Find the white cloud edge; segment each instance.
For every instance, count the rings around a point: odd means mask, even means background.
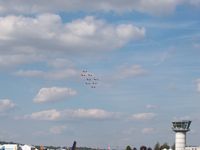
[[[37,103],[41,103],[54,102],[61,101],[67,99],[71,96],[73,96],[77,95],[77,91],[73,89],[65,87],[54,87],[56,86],[52,87],[41,88],[33,100],[33,102]]]
[[[13,107],[14,109],[16,105],[12,100],[8,99],[0,99],[0,113],[6,112],[13,109]]]

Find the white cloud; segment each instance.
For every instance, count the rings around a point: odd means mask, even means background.
[[[60,112],[54,109],[50,109],[52,110],[46,110],[38,112],[35,112],[30,115],[25,115],[24,118],[27,119],[40,120],[53,121],[58,120],[61,116]]]
[[[194,42],[193,47],[199,49],[200,47],[200,43],[195,43]]]
[[[104,20],[97,19],[91,16],[88,16],[82,19],[73,20],[72,22],[64,23],[59,15],[51,14],[43,14],[35,17],[11,16],[0,17],[0,41],[4,43],[1,44],[1,49],[10,49],[19,51],[20,47],[27,47],[26,51],[42,50],[43,51],[67,51],[78,51],[95,50],[114,49],[122,46],[126,43],[133,40],[143,38],[145,35],[145,29],[134,26],[131,24],[124,24],[114,25],[106,23]]]
[[[62,125],[60,126],[54,126],[49,129],[50,133],[55,134],[61,134],[65,129],[66,131],[66,126]]]
[[[39,61],[42,59],[41,56],[36,55],[32,54],[28,55],[22,54],[20,54],[20,52],[17,54],[12,54],[12,51],[11,54],[4,54],[4,51],[2,55],[1,53],[1,49],[0,52],[0,68],[8,68],[19,65],[26,63],[34,62]],[[0,46],[1,48],[1,43]],[[1,38],[0,40],[1,42]]]
[[[72,68],[64,69],[63,67],[62,69],[50,71],[48,72],[37,70],[20,70],[15,73],[15,75],[23,77],[37,77],[47,79],[60,80],[70,78],[78,77],[79,73],[78,71]]]
[[[139,114],[135,114],[131,115],[130,119],[133,120],[149,120],[153,119],[156,115],[155,113],[137,113]]]
[[[59,120],[86,120],[100,120],[111,119],[115,119],[118,117],[118,113],[110,112],[107,111],[102,109],[76,109],[74,110],[70,109],[62,110],[50,109],[52,110],[47,110],[31,113],[33,114],[27,115],[21,118],[27,119],[40,120],[56,121]],[[16,119],[20,119],[20,117],[16,117]]]
[[[65,116],[73,118],[88,119],[106,119],[113,118],[117,117],[117,114],[116,113],[108,112],[104,110],[100,109],[79,109],[75,110],[66,110],[64,111],[64,115],[67,115]]]
[[[49,61],[48,59],[48,65],[54,68],[60,68],[73,67],[74,65],[70,60],[62,58],[56,58],[54,59]]]
[[[74,90],[70,88],[55,87],[51,87],[49,88],[41,88],[37,95],[36,96],[33,101],[36,103],[54,102],[62,100],[70,96],[73,96],[77,94],[78,93]]]
[[[123,79],[125,78],[129,78],[133,77],[142,76],[148,73],[147,72],[145,69],[144,69],[139,65],[134,65],[130,66],[124,66],[120,68],[118,72],[115,76],[115,78]]]
[[[197,91],[200,92],[200,79],[197,79],[196,81],[197,87]]]
[[[51,0],[50,4],[48,0],[41,0],[43,1],[37,0],[20,0],[22,1],[16,0],[8,0],[4,1],[0,1],[0,13],[6,14],[7,13],[19,13],[32,14],[37,13],[35,14],[46,12],[60,12],[81,11],[92,12],[101,11],[108,12],[106,11],[123,12],[127,12],[136,11],[149,14],[158,15],[168,14],[172,12],[176,9],[177,6],[184,4],[191,5],[193,6],[198,5],[199,7],[199,0],[159,0],[161,1],[155,0],[122,0],[124,1],[118,0],[85,0]]]
[[[12,109],[16,106],[15,105],[11,100],[7,99],[1,99],[0,102],[0,112],[4,112]]]
[[[49,62],[49,58],[53,58],[58,57],[66,53],[79,54],[87,54],[93,52],[102,52],[108,50],[113,50],[122,47],[129,42],[136,40],[141,39],[145,37],[145,28],[141,27],[137,27],[132,24],[111,24],[101,19],[98,19],[92,16],[88,16],[84,18],[73,20],[69,22],[63,22],[61,16],[54,14],[41,14],[33,17],[17,16],[12,15],[1,17],[0,18],[0,68],[6,67],[5,68],[29,63],[46,61],[52,66],[56,68],[61,68],[65,66],[68,62],[68,67],[72,67],[70,63],[63,59],[55,59],[55,63]],[[57,78],[61,78],[58,72]],[[46,76],[48,76],[52,77],[51,74]]]
[[[200,6],[200,0],[189,0],[188,3],[189,3],[193,6],[198,7]]]
[[[76,77],[80,74],[77,73],[79,72],[74,69],[69,69],[71,68],[67,69],[64,69],[56,71],[55,71],[45,74],[45,78],[54,79],[65,79],[71,77]]]
[[[149,104],[145,106],[147,107],[145,108],[150,109],[155,109],[159,107],[156,105]]]
[[[35,70],[29,70],[23,71],[25,70],[20,70],[16,72],[15,75],[23,77],[43,77],[44,76],[44,72],[43,71]]]
[[[150,134],[156,131],[155,130],[154,128],[143,128],[142,131],[143,134]]]
[[[174,48],[170,48],[169,50],[162,53],[161,54],[159,60],[156,64],[157,65],[159,65],[165,62],[169,59],[171,59],[169,58],[173,55],[171,54],[176,50]]]

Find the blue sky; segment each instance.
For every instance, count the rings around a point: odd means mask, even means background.
[[[174,134],[171,130],[171,121],[183,119],[188,119],[192,120],[191,130],[188,134],[188,145],[199,145],[200,129],[200,112],[199,108],[200,88],[200,4],[200,0],[100,0],[51,0],[33,0],[0,0],[0,110],[1,126],[0,140],[32,144],[71,146],[74,140],[78,141],[78,146],[98,147],[105,148],[109,145],[113,148],[122,149],[129,145],[138,147],[144,144],[153,147],[157,141],[161,143],[168,142],[171,146],[174,142]],[[100,79],[95,82],[95,88],[90,88],[94,81],[94,77]],[[87,70],[86,77],[81,76],[83,70]],[[89,85],[85,85],[89,77],[92,81]],[[91,77],[87,75],[92,73]]]

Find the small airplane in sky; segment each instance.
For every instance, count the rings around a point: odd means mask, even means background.
[[[81,75],[83,81],[84,80],[86,81],[83,83],[91,88],[96,88],[96,84],[97,86],[98,84],[99,79],[96,77],[94,73],[90,72],[87,71],[89,70],[83,69],[80,75]]]
[[[88,76],[94,76],[92,74],[88,73]]]
[[[90,85],[92,83],[88,82],[85,82],[86,85]]]
[[[100,79],[94,77],[94,80],[97,81]]]
[[[86,73],[87,73],[87,70],[84,70],[81,72]]]

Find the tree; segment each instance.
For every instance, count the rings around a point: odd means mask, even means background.
[[[142,146],[141,145],[140,150],[147,150],[147,147],[146,146]]]
[[[133,150],[137,150],[136,146],[135,148],[134,146]]]
[[[166,143],[164,143],[161,147],[160,145],[160,150],[165,149],[169,149],[171,147]]]
[[[160,150],[160,145],[158,141],[154,147],[154,150]]]
[[[128,145],[126,148],[126,150],[132,150],[130,146]]]
[[[171,148],[173,149],[171,150],[175,150],[175,144],[173,144]]]

